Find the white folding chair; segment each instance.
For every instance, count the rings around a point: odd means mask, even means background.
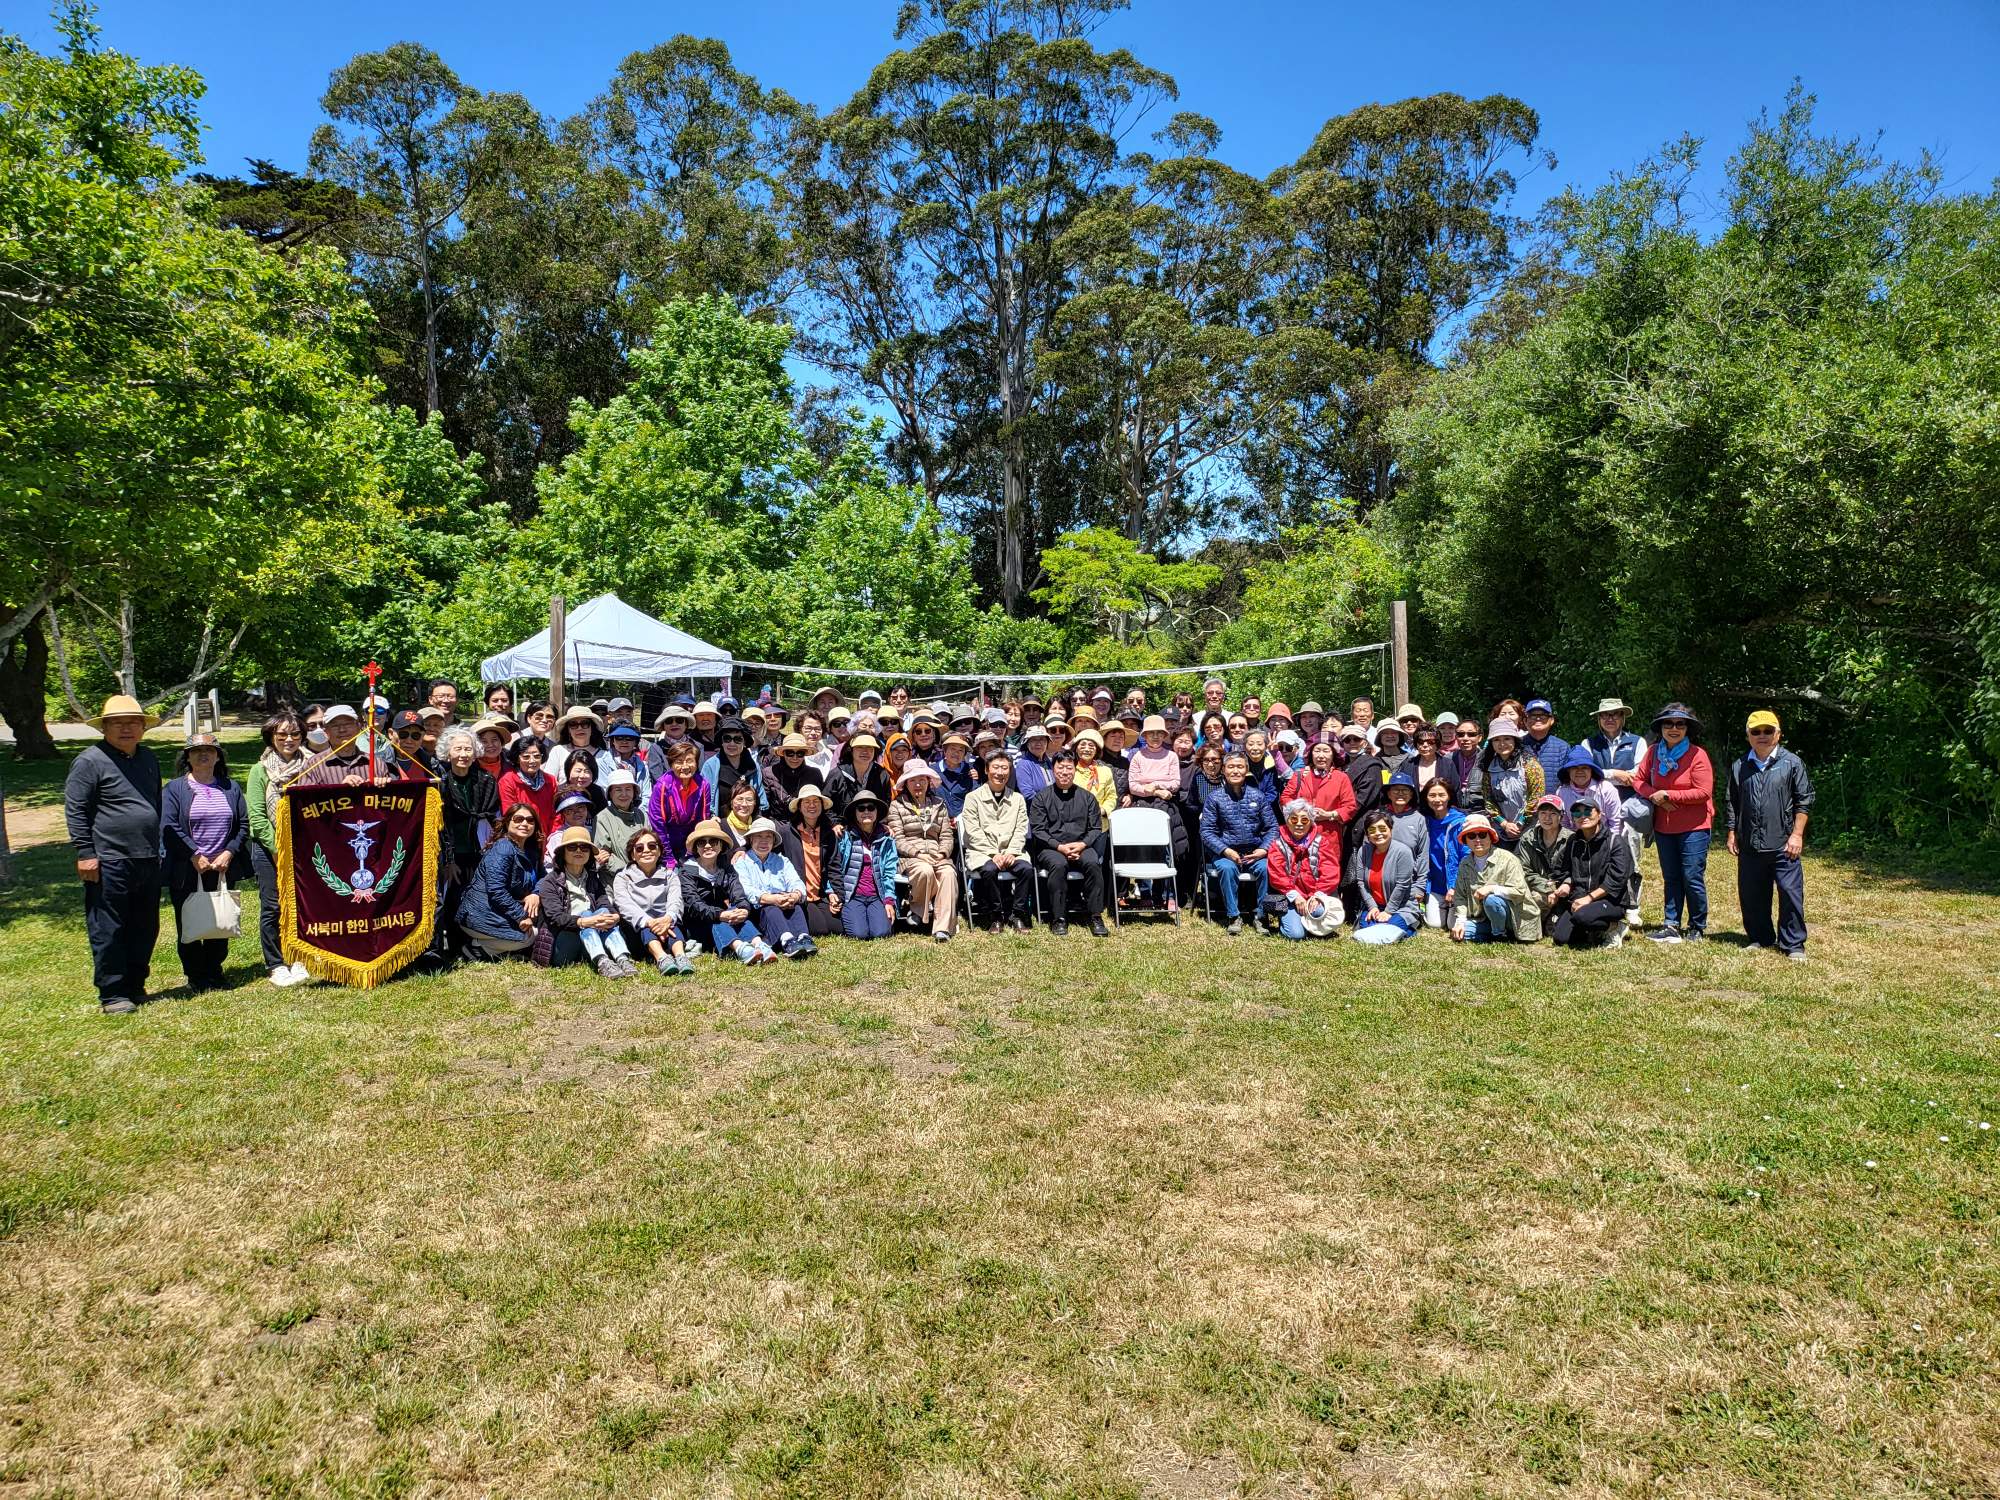
[[[1175,882],[1178,875],[1173,861],[1172,824],[1165,808],[1134,806],[1115,808],[1110,815],[1110,864],[1105,876],[1111,883],[1114,926],[1120,922],[1116,883],[1120,878]]]

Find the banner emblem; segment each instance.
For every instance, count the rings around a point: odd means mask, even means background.
[[[389,784],[290,788],[282,796],[277,817],[281,944],[286,958],[324,979],[365,989],[383,982],[424,952],[433,937],[442,813],[440,792],[430,785],[394,781]]]

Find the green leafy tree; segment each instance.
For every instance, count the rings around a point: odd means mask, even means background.
[[[1525,686],[1571,704],[1613,691],[1638,704],[1671,695],[1702,706],[1725,745],[1748,707],[1775,706],[1824,777],[1823,818],[1915,840],[1994,824],[1993,747],[1978,728],[1982,613],[2000,569],[2000,539],[1987,514],[1996,476],[1991,420],[2000,366],[1989,313],[2000,285],[2000,199],[1941,195],[1931,166],[1886,164],[1866,143],[1815,134],[1810,97],[1796,91],[1780,114],[1759,121],[1729,163],[1728,224],[1705,241],[1678,211],[1691,149],[1560,207],[1563,255],[1575,284],[1527,333],[1455,368],[1397,426],[1410,483],[1388,515],[1419,576],[1420,604],[1443,650],[1482,693]]]
[[[356,373],[367,310],[347,289],[344,267],[324,249],[279,258],[208,222],[205,194],[169,181],[196,158],[198,79],[183,70],[148,68],[100,47],[87,9],[62,11],[63,56],[42,57],[12,37],[0,43],[0,299],[0,541],[16,598],[1,644],[45,627],[64,684],[88,666],[126,691],[159,700],[201,685],[221,671],[257,617],[278,603],[256,584],[266,558],[312,519],[367,503],[365,446],[370,388]],[[38,748],[43,685],[25,649],[4,684],[6,710]],[[156,662],[141,661],[146,619],[178,619],[178,649]],[[308,589],[341,561],[320,556],[294,582]],[[158,689],[160,667],[184,675]]]
[[[1505,210],[1517,182],[1511,164],[1520,157],[1537,160],[1538,115],[1518,100],[1499,95],[1473,100],[1446,93],[1363,107],[1327,122],[1305,154],[1270,178],[1287,253],[1263,312],[1276,355],[1268,363],[1279,400],[1246,457],[1278,521],[1296,524],[1336,497],[1351,500],[1363,517],[1394,490],[1396,458],[1384,426],[1388,416],[1412,398],[1430,367],[1440,333],[1510,271],[1513,222]]]
[[[1045,583],[1034,592],[1060,630],[1066,670],[1136,670],[1166,666],[1180,659],[1199,632],[1194,603],[1213,582],[1216,570],[1209,565],[1163,558],[1145,552],[1122,533],[1105,528],[1086,528],[1064,536],[1042,554]]]
[[[953,442],[921,425],[943,416],[959,427],[984,421],[993,484],[969,530],[990,531],[1001,602],[1014,612],[1026,598],[1036,531],[1031,428],[1049,401],[1034,356],[1050,320],[1070,293],[1072,263],[1061,244],[1076,216],[1125,169],[1120,137],[1132,120],[1175,90],[1171,79],[1123,52],[1096,49],[1089,32],[1123,0],[1030,0],[1004,5],[918,0],[902,8],[896,35],[906,45],[885,59],[850,103],[832,115],[801,163],[801,197],[819,207],[820,232],[808,236],[809,283],[864,382],[891,402],[909,445],[927,460],[928,482],[952,468],[975,475],[978,466],[948,461]],[[828,161],[857,208],[832,212],[810,180]]]

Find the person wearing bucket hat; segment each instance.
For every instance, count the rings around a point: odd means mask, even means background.
[[[631,723],[613,724],[607,734],[607,744],[610,751],[612,774],[621,769],[632,775],[641,806],[649,793],[653,774],[639,729]],[[606,774],[603,785],[610,786],[610,774]]]
[[[1621,799],[1585,745],[1572,746],[1562,765],[1554,790],[1563,804],[1566,815],[1570,815],[1576,804],[1587,800],[1598,807],[1604,819],[1604,830],[1623,841]]]
[[[776,823],[760,816],[751,824],[732,863],[737,878],[752,905],[758,930],[767,945],[783,956],[799,961],[810,957],[816,952],[803,908],[808,892],[798,872],[778,848],[779,830]]]
[[[1751,749],[1730,767],[1727,790],[1727,849],[1738,858],[1739,901],[1746,934],[1753,948],[1777,947],[1789,960],[1804,961],[1807,936],[1801,856],[1815,794],[1804,763],[1782,744],[1778,716],[1768,709],[1751,713],[1746,726]],[[1771,910],[1774,891],[1777,899],[1778,923],[1773,927]]]
[[[859,940],[872,940],[889,936],[896,919],[896,877],[899,865],[895,841],[881,825],[886,802],[874,791],[863,787],[849,799],[847,823],[837,837],[828,881],[839,899],[838,911],[844,935]]]
[[[566,779],[567,764],[572,757],[589,757],[596,767],[599,784],[608,776],[611,769],[611,755],[605,743],[602,720],[588,708],[579,705],[569,709],[555,722],[555,748],[547,753],[545,769],[560,782]]]
[[[788,818],[779,828],[780,849],[800,878],[806,893],[801,908],[806,920],[808,936],[816,940],[840,933],[839,900],[828,878],[836,834],[830,816],[830,798],[816,783],[806,782],[788,804]]]
[[[1549,790],[1540,763],[1522,748],[1522,733],[1516,721],[1498,717],[1489,723],[1486,747],[1481,752],[1466,797],[1469,806],[1484,812],[1496,827],[1496,834],[1503,850],[1516,847],[1528,820],[1528,809]]]
[[[969,734],[954,728],[942,738],[939,744],[940,760],[935,766],[939,781],[938,794],[955,821],[959,816],[966,796],[979,785],[981,778],[980,765],[970,756],[971,744]]]
[[[1556,793],[1547,793],[1538,799],[1531,810],[1532,819],[1516,849],[1530,888],[1535,895],[1539,912],[1544,920],[1552,921],[1557,903],[1554,893],[1564,878],[1568,863],[1568,846],[1573,836],[1562,800]]]
[[[881,744],[872,733],[858,733],[849,738],[843,749],[843,761],[826,784],[833,806],[835,824],[845,828],[847,807],[856,796],[863,792],[871,793],[885,809],[893,790],[886,768],[877,759]]]
[[[545,862],[551,870],[557,865],[561,836],[568,830],[579,827],[587,834],[592,833],[597,807],[595,800],[584,791],[566,791],[559,794],[556,801],[554,833],[545,846]],[[593,837],[593,858],[599,864],[608,863],[608,851],[596,845]]]
[[[83,890],[84,916],[101,1012],[127,1015],[145,1002],[152,953],[158,937],[160,896],[163,879],[161,848],[162,773],[156,755],[141,742],[146,731],[158,721],[133,698],[122,694],[108,698],[100,714],[87,721],[103,738],[79,754],[70,767],[64,786],[64,819]]]
[[[1035,795],[1052,781],[1051,737],[1045,723],[1025,724],[1021,732],[1019,752],[1014,759],[1014,788],[1031,804]]]
[[[1634,784],[1646,741],[1626,727],[1632,710],[1621,698],[1607,697],[1599,701],[1595,711],[1597,730],[1582,742],[1620,799],[1617,825],[1632,854],[1634,870],[1631,884],[1632,904],[1627,923],[1635,928],[1640,927],[1643,875],[1640,856],[1653,828],[1653,805],[1636,793]]]
[[[1512,852],[1497,846],[1497,830],[1483,813],[1467,814],[1459,835],[1465,851],[1459,865],[1451,899],[1449,930],[1454,941],[1476,943],[1512,940],[1532,943],[1540,940],[1542,929],[1542,908],[1530,886],[1519,858]]]
[[[628,848],[633,837],[642,830],[649,831],[638,781],[629,767],[622,764],[612,772],[605,788],[605,804],[597,811],[593,826],[596,842],[604,852],[606,873],[614,877],[628,864]]]
[[[754,908],[729,857],[735,841],[722,825],[711,818],[700,821],[687,835],[687,856],[675,869],[680,879],[686,930],[707,937],[719,962],[734,959],[747,966],[777,961],[777,955],[755,927]]]
[[[531,959],[540,967],[562,967],[589,959],[603,978],[630,978],[636,975],[600,856],[587,826],[568,826],[550,840],[550,868],[535,888],[539,903]]]
[[[959,902],[959,886],[955,857],[956,835],[952,817],[942,800],[935,795],[936,775],[925,761],[913,758],[904,767],[888,812],[888,830],[896,846],[899,869],[909,881],[909,915],[918,926],[929,924],[936,942],[949,942],[955,933]]]
[[[1650,935],[1653,941],[1669,944],[1704,938],[1708,915],[1705,867],[1712,836],[1714,787],[1712,763],[1700,742],[1701,721],[1686,705],[1672,701],[1653,718],[1656,737],[1641,758],[1632,789],[1653,806],[1653,834],[1661,870],[1664,913],[1662,925]]]
[[[789,817],[792,801],[804,785],[820,786],[820,775],[807,761],[811,741],[802,733],[794,731],[785,734],[773,749],[762,773],[765,807],[774,813],[785,811]]]
[[[188,739],[178,758],[175,778],[164,787],[161,811],[162,844],[166,857],[166,883],[176,914],[179,959],[190,990],[196,994],[221,987],[230,941],[228,936],[187,939],[190,921],[199,921],[204,931],[211,926],[205,900],[192,915],[189,901],[198,892],[225,891],[249,873],[247,805],[229,773],[223,749],[214,735],[201,732]]]

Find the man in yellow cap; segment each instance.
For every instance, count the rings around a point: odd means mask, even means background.
[[[1789,960],[1804,962],[1807,935],[1801,855],[1814,792],[1803,761],[1780,744],[1781,726],[1776,713],[1758,709],[1745,722],[1751,748],[1730,767],[1727,791],[1728,849],[1737,857],[1740,910],[1751,946],[1765,950],[1775,945]],[[1773,889],[1777,897],[1778,922],[1774,930],[1771,911]]]
[[[151,957],[159,932],[162,879],[161,836],[162,773],[155,755],[141,743],[145,731],[159,721],[128,695],[108,698],[100,715],[86,721],[103,734],[102,742],[83,751],[72,764],[64,789],[65,820],[83,885],[85,919],[102,1013],[128,1015],[145,1002]]]

